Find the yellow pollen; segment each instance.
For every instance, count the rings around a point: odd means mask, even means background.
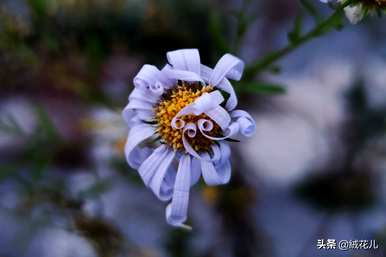
[[[189,84],[182,81],[180,84],[166,92],[162,97],[155,109],[156,122],[158,126],[157,130],[163,142],[167,144],[176,150],[183,150],[182,133],[183,133],[182,129],[173,129],[171,126],[171,122],[177,113],[186,106],[192,103],[199,97],[205,93],[213,91],[213,86],[201,86],[200,84],[196,83]],[[208,151],[213,143],[213,141],[207,138],[197,130],[196,136],[194,138],[186,137],[186,138],[190,144],[197,152]],[[197,116],[193,115],[187,115],[180,117],[187,124],[191,122],[197,124],[198,119],[206,119],[211,120],[207,115],[202,114]],[[221,128],[216,123],[212,121],[214,126],[212,130],[208,134],[212,136],[221,136]]]

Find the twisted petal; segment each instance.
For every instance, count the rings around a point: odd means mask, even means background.
[[[215,108],[205,112],[208,117],[209,117],[219,125],[222,130],[226,130],[229,125],[231,121],[231,118],[226,110],[220,106],[218,106]]]
[[[188,207],[189,197],[189,193],[191,182],[191,159],[190,155],[182,155],[179,164],[177,173],[173,192],[172,201],[166,208],[166,218],[168,223],[175,226],[185,227],[187,226],[183,224],[186,220]]]
[[[198,74],[196,75],[200,75],[200,58],[199,51],[196,49],[182,49],[180,50],[172,51],[167,53],[167,58],[168,62],[172,65],[174,69],[179,70],[189,71]]]
[[[131,167],[135,169],[138,168],[138,160],[139,154],[143,154],[144,153],[139,153],[135,151],[134,151],[140,143],[154,135],[155,131],[156,130],[152,127],[146,124],[140,124],[131,128],[128,137],[125,147],[125,154],[127,161]]]
[[[149,186],[157,197],[162,201],[166,201],[171,199],[172,193],[173,178],[172,173],[170,166],[175,156],[175,151],[166,150],[166,155],[160,163],[156,163],[157,165],[154,175],[151,179]]]
[[[206,93],[196,99],[193,103],[186,106],[178,112],[172,120],[171,126],[176,129],[181,129],[184,125],[183,121],[179,117],[190,114],[199,115],[203,113],[207,114],[210,118],[214,120],[222,129],[226,129],[230,123],[231,119],[227,111],[220,106],[224,99],[220,92],[216,90],[210,93]]]
[[[209,80],[209,83],[214,86],[217,86],[225,77],[234,80],[240,80],[244,69],[244,62],[242,61],[238,58],[230,54],[225,54],[218,62],[215,67],[213,71]]]
[[[191,71],[175,69],[167,65],[165,67],[162,72],[170,79],[173,80],[180,80],[190,82],[199,82],[204,83],[204,81],[201,77],[201,76],[196,73]]]
[[[200,161],[198,159],[194,158],[192,158],[191,178],[191,186],[192,186],[198,182],[201,176],[201,172]]]
[[[154,109],[152,105],[143,101],[136,99],[131,99],[124,109],[122,113],[124,120],[125,120],[129,127],[131,127],[140,120],[149,120],[153,119],[154,115]]]
[[[169,166],[173,159],[174,155],[173,151],[171,151],[167,146],[163,145],[162,145],[155,149],[154,151],[141,165],[138,169],[139,174],[141,177],[146,186],[150,186],[150,183],[156,173],[156,172],[160,172],[162,177],[164,177],[163,173],[169,168]]]
[[[237,122],[233,122],[224,130],[223,128],[224,133],[224,136],[220,137],[216,137],[208,135],[207,132],[211,130],[209,130],[205,129],[202,124],[203,121],[207,122],[211,122],[211,121],[203,119],[200,119],[199,122],[198,127],[200,131],[203,135],[209,139],[213,140],[218,141],[224,140],[228,138],[232,138],[238,134],[240,126],[239,125]]]
[[[221,154],[220,152],[221,157],[218,163],[208,160],[208,153],[204,153],[204,158],[201,158],[201,166],[203,178],[205,182],[209,185],[219,185],[228,183],[230,179],[231,173],[230,163],[229,159],[230,155],[230,149],[228,145],[224,143],[220,143],[220,148]]]
[[[132,150],[130,159],[131,161],[130,166],[135,169],[137,169],[143,162],[145,160],[150,156],[153,151],[154,150],[148,147],[139,148],[141,147],[137,147]]]
[[[253,135],[254,134],[256,129],[256,125],[254,120],[251,116],[250,114],[245,111],[241,110],[236,110],[231,113],[231,117],[237,119],[237,123],[239,124],[239,131],[241,135],[245,137],[249,137]]]
[[[224,78],[220,83],[215,86],[215,87],[220,89],[228,93],[229,97],[226,103],[226,109],[230,111],[234,109],[236,107],[238,102],[236,94],[233,87],[229,81],[228,79]],[[213,71],[214,70],[204,65],[201,65],[201,75],[204,80],[209,83],[209,80]]]
[[[186,135],[187,133],[189,137],[193,138],[196,134],[196,125],[193,123],[188,123],[184,128],[182,136],[182,139],[185,150],[191,155],[197,158],[200,158],[199,154],[197,153],[189,143],[186,137]]]
[[[144,90],[138,88],[134,88],[132,92],[129,96],[129,101],[134,99],[137,100],[142,101],[146,103],[150,103],[152,104],[156,103],[159,99],[159,95],[149,94]]]

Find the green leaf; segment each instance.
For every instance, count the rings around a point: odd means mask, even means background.
[[[248,92],[262,94],[283,94],[286,92],[285,88],[279,85],[275,84],[265,83],[256,82],[252,82],[250,83],[240,84],[238,90],[242,92]]]
[[[220,15],[214,12],[212,12],[209,18],[209,31],[211,35],[211,37],[219,52],[228,52],[230,51],[230,47],[225,38],[223,34],[223,28],[221,19]]]
[[[303,21],[303,17],[300,13],[296,18],[294,24],[294,28],[288,34],[288,40],[292,43],[294,44],[298,42],[301,37],[302,27]]]

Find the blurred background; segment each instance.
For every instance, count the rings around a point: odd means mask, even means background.
[[[252,113],[257,123],[257,133],[251,140],[233,145],[233,172],[231,184],[218,187],[208,187],[202,183],[192,189],[189,211],[192,232],[172,228],[165,223],[164,205],[144,185],[135,171],[130,170],[124,159],[123,151],[127,130],[120,113],[132,88],[132,79],[144,63],[151,63],[163,67],[167,51],[183,48],[199,48],[202,62],[213,67],[222,54],[230,52],[250,63],[285,44],[296,17],[303,17],[304,28],[313,27],[313,21],[296,0],[212,0],[0,0],[0,257],[248,257],[385,256],[386,230],[386,22],[378,17],[373,17],[355,26],[346,24],[344,28],[308,43],[281,61],[275,69],[257,74],[253,80],[267,86],[257,89],[237,85],[241,107]],[[317,239],[376,239],[380,246],[378,250],[359,251],[317,250]],[[332,10],[315,0],[313,3],[321,15],[328,15]]]

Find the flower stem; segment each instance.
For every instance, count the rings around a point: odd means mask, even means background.
[[[264,70],[271,67],[275,62],[291,53],[302,45],[313,39],[325,34],[333,29],[337,23],[338,20],[341,16],[344,8],[350,5],[357,0],[349,0],[338,6],[334,13],[327,18],[323,21],[317,24],[313,29],[301,36],[295,41],[289,42],[288,45],[278,50],[272,52],[268,54],[261,59],[252,64],[246,68],[245,73],[244,79],[251,80],[255,75]]]

